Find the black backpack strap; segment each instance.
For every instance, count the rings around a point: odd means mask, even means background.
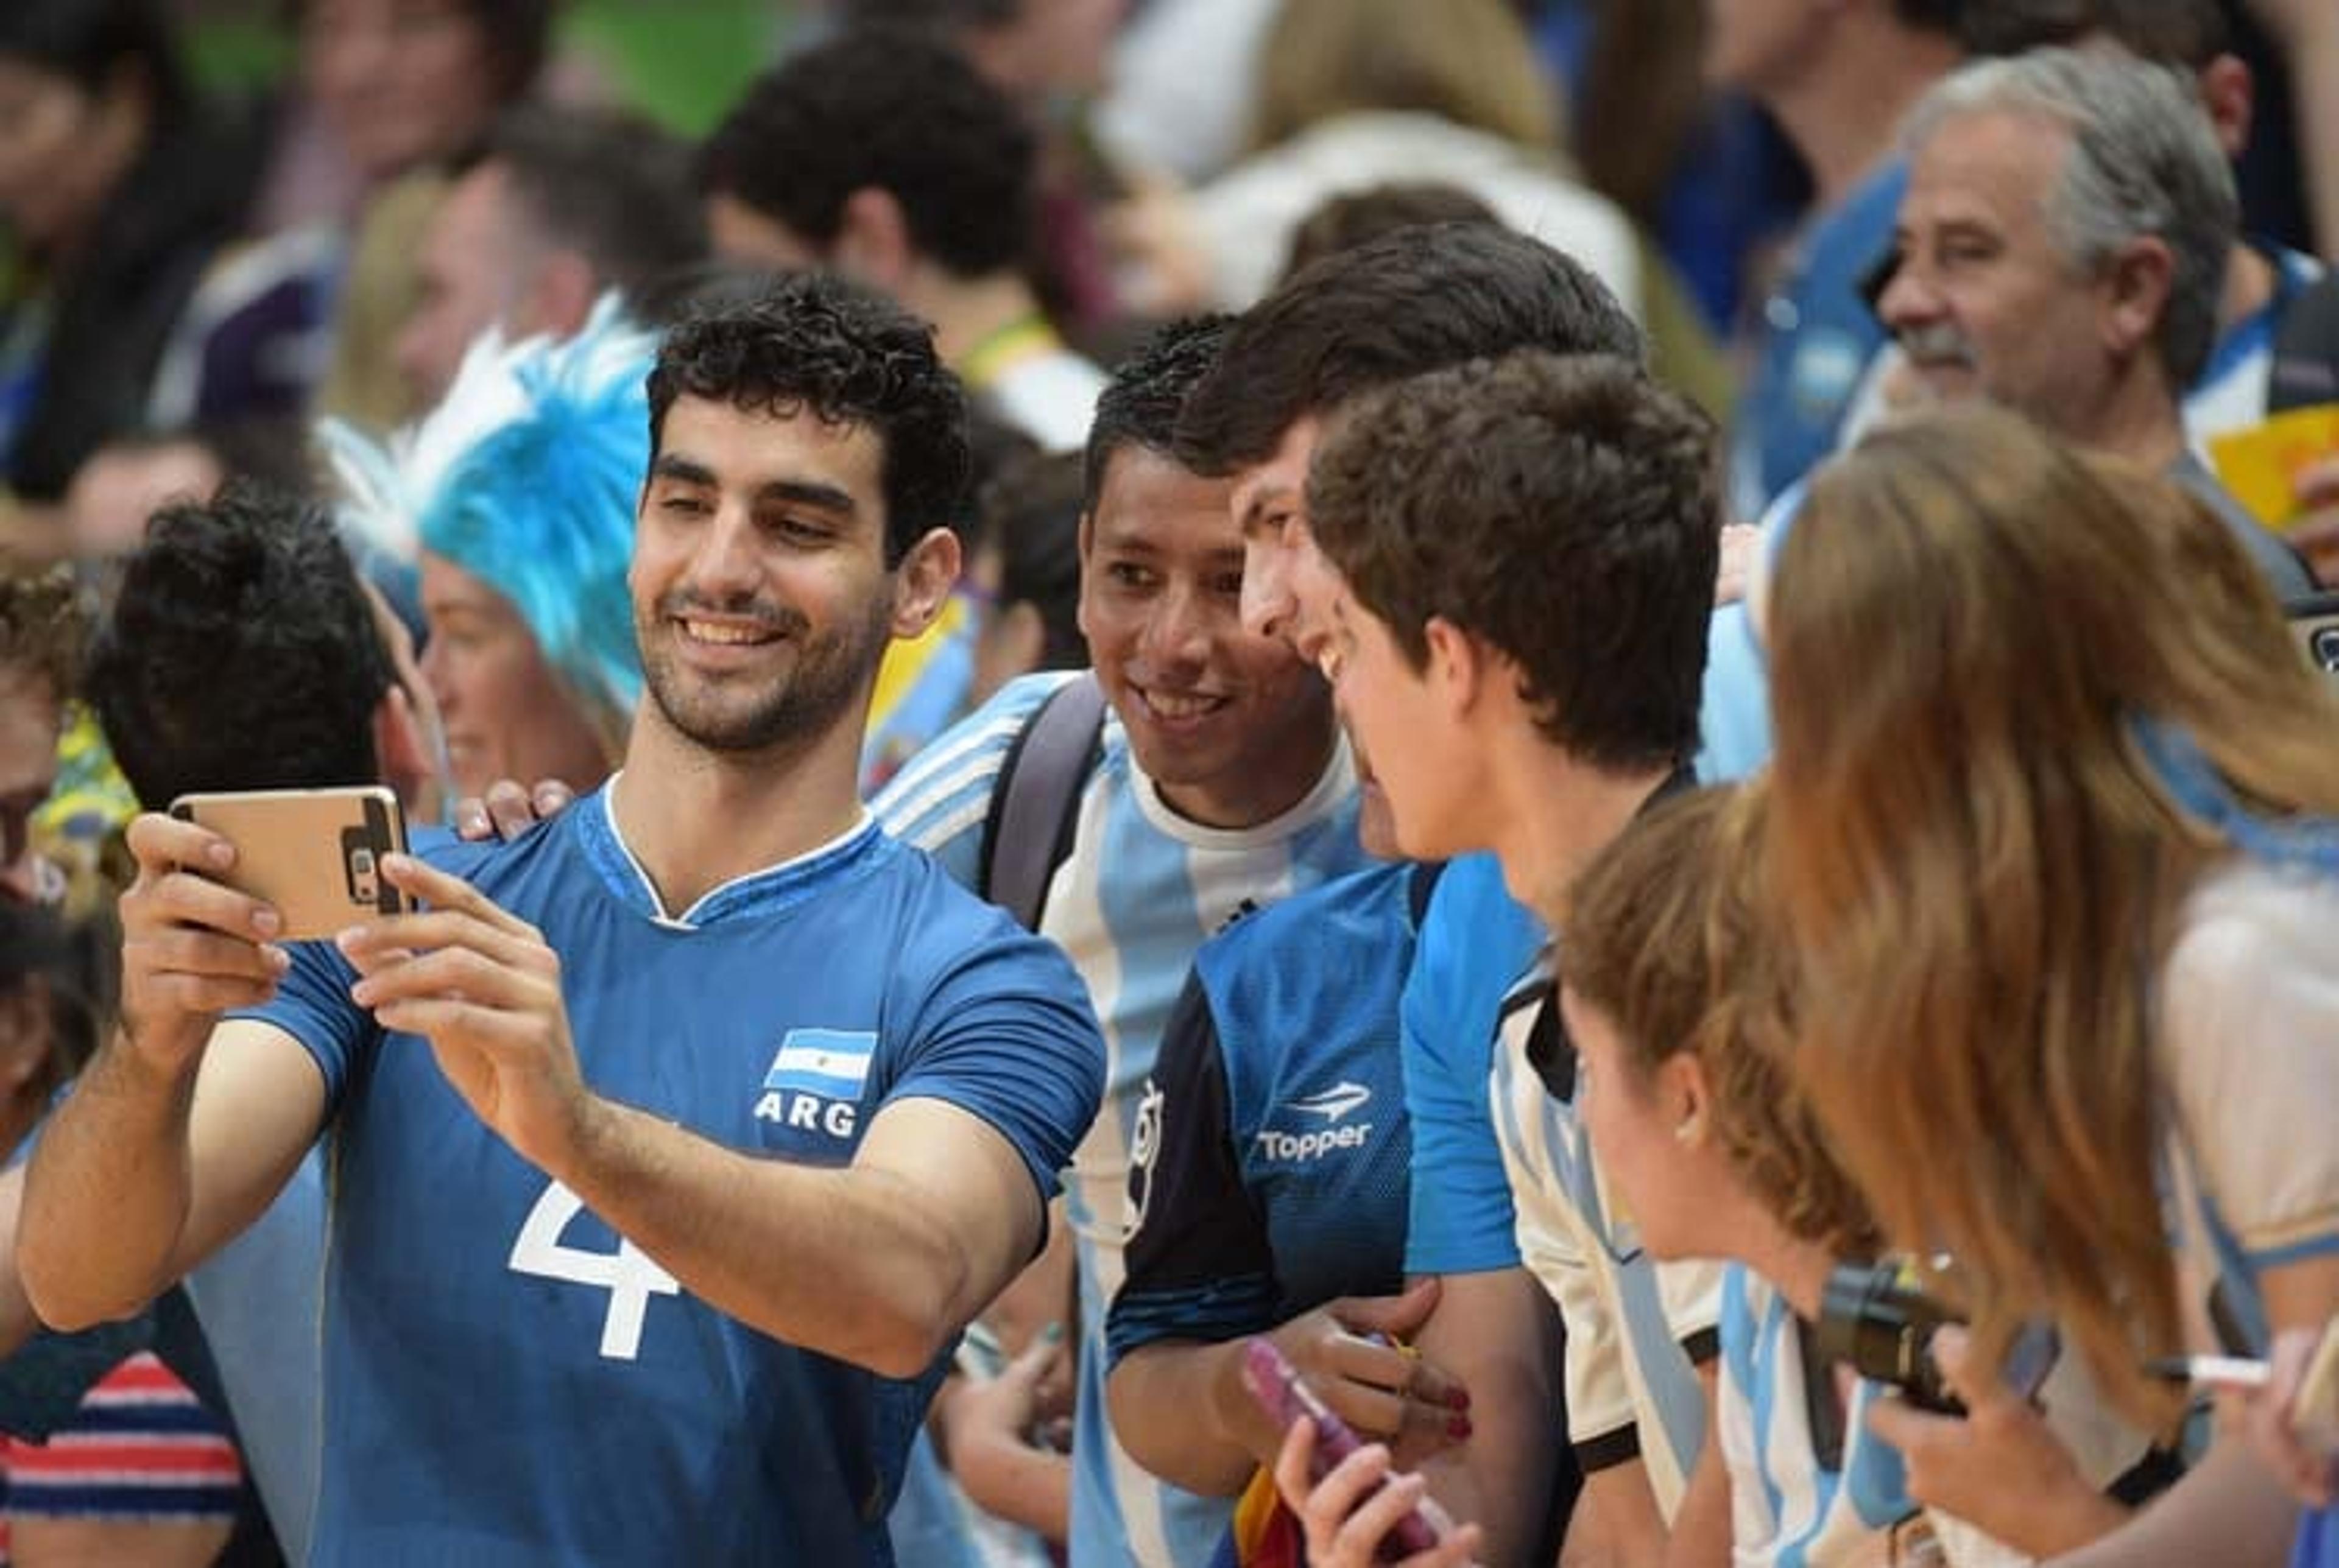
[[[1085,671],[1057,688],[1035,710],[1009,749],[993,788],[983,832],[979,887],[984,897],[1009,912],[1026,929],[1038,930],[1051,880],[1071,850],[1080,795],[1096,759],[1106,711],[1104,695],[1093,674]]]
[[[2268,413],[2339,400],[2339,274],[2327,274],[2324,279],[2295,292],[2276,326],[2267,391]]]

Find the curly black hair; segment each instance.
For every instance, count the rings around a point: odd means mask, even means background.
[[[928,529],[958,522],[967,509],[971,464],[965,400],[958,380],[935,356],[931,328],[893,304],[829,274],[786,277],[755,301],[687,318],[666,334],[647,384],[653,466],[660,452],[666,415],[679,397],[692,397],[785,419],[807,410],[822,421],[867,428],[882,439],[887,566],[893,567]]]
[[[1323,549],[1416,670],[1428,660],[1426,623],[1441,616],[1512,658],[1541,734],[1590,765],[1620,773],[1681,763],[1695,751],[1721,519],[1712,421],[1626,360],[1530,351],[1470,362],[1367,392],[1339,413],[1317,449],[1307,495],[1311,530]]]
[[[1163,457],[1172,456],[1179,419],[1193,389],[1215,364],[1236,323],[1232,315],[1207,314],[1168,322],[1142,340],[1116,369],[1098,399],[1084,456],[1082,508],[1092,511],[1101,492],[1110,458],[1122,448],[1133,445]]]
[[[68,565],[33,570],[18,563],[0,562],[0,672],[38,679],[60,703],[74,699],[82,689],[89,625],[80,587]]]
[[[698,173],[701,191],[734,198],[822,251],[841,232],[846,199],[864,188],[883,190],[899,202],[912,242],[919,251],[960,277],[982,277],[1017,266],[1025,253],[1031,223],[1037,142],[1020,112],[959,53],[936,38],[893,27],[850,30],[792,57],[761,77],[712,133],[699,153]]]
[[[124,776],[142,803],[156,810],[190,790],[319,787],[378,783],[381,774],[371,727],[377,708],[396,677],[368,600],[333,525],[321,509],[259,487],[232,482],[210,504],[180,504],[157,512],[140,547],[123,561],[118,591],[93,642],[85,690]]]
[[[1466,360],[1533,347],[1556,353],[1602,353],[1643,362],[1647,346],[1639,328],[1605,286],[1578,263],[1538,240],[1484,222],[1453,222],[1399,228],[1311,263],[1243,315],[1211,370],[1196,386],[1179,421],[1176,447],[1180,462],[1199,474],[1222,475],[1268,459],[1293,424],[1307,415],[1327,413],[1358,392]]]

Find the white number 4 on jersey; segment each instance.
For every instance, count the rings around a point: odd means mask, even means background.
[[[558,1181],[550,1183],[524,1222],[508,1259],[508,1267],[518,1273],[605,1289],[611,1292],[598,1352],[606,1358],[631,1361],[637,1357],[650,1295],[680,1295],[679,1282],[622,1236],[615,1254],[587,1251],[567,1246],[560,1238],[569,1224],[583,1209],[581,1199]]]

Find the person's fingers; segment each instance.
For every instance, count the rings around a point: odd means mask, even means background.
[[[1383,1542],[1399,1524],[1414,1513],[1426,1496],[1426,1483],[1420,1475],[1392,1474],[1348,1514],[1336,1538],[1335,1549],[1342,1562],[1369,1563],[1374,1561]]]
[[[451,814],[452,823],[459,840],[469,843],[483,842],[495,834],[495,826],[483,798],[467,795],[456,802]]]
[[[1946,1430],[1954,1430],[1959,1424],[1956,1418],[1920,1410],[1897,1395],[1874,1399],[1870,1403],[1864,1421],[1871,1434],[1906,1455],[1922,1452],[1941,1437]]]
[[[207,929],[234,938],[258,942],[271,941],[282,932],[281,914],[268,903],[194,872],[165,872],[142,890],[135,900],[124,899],[123,913],[125,931],[183,925]]]
[[[1330,1305],[1327,1311],[1353,1333],[1377,1332],[1397,1338],[1408,1338],[1429,1318],[1440,1297],[1440,1281],[1435,1277],[1426,1277],[1396,1296],[1346,1297]]]
[[[216,872],[231,869],[236,862],[234,844],[223,835],[194,823],[158,813],[143,813],[133,819],[125,832],[125,844],[143,869],[161,873],[177,865],[202,868]]]
[[[1273,1468],[1277,1486],[1286,1504],[1297,1513],[1303,1511],[1314,1484],[1310,1473],[1317,1428],[1312,1418],[1302,1415],[1287,1429]]]
[[[367,974],[351,988],[351,998],[358,1005],[379,1011],[406,1000],[440,998],[463,1001],[485,1008],[515,1012],[539,1011],[555,999],[539,977],[467,947],[440,946]]]
[[[508,840],[518,836],[535,824],[537,819],[528,790],[517,780],[498,779],[488,785],[483,803],[498,837]]]
[[[537,782],[529,791],[530,803],[538,820],[548,819],[558,814],[574,803],[576,796],[575,789],[565,781],[556,778],[547,778]]]
[[[2291,474],[2293,490],[2302,507],[2309,509],[2339,504],[2339,453],[2304,465]]]
[[[504,910],[464,880],[406,854],[383,855],[380,869],[384,878],[414,898],[439,912],[451,912],[469,916],[509,935],[531,941],[541,941],[534,926]],[[386,926],[416,917],[403,915],[375,923]]]

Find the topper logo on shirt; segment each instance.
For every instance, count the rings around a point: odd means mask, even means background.
[[[850,1139],[857,1128],[858,1100],[865,1086],[877,1040],[873,1032],[808,1028],[789,1031],[766,1072],[753,1114],[755,1118],[800,1129],[820,1131],[837,1139]]]

